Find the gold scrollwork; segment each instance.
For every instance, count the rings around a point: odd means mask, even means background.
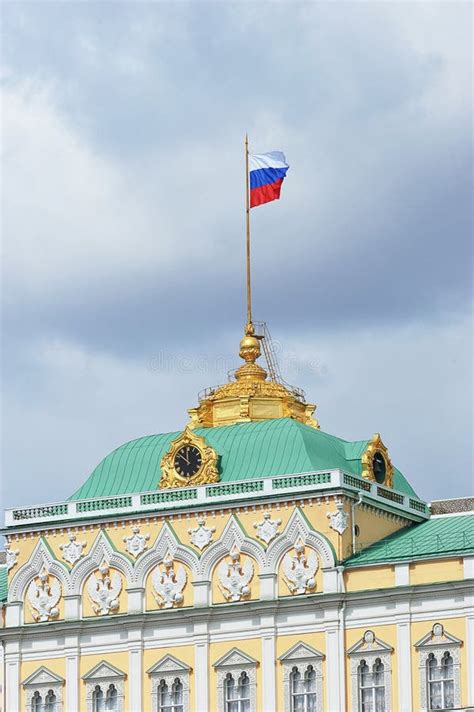
[[[383,484],[390,487],[393,487],[393,467],[386,447],[383,442],[379,433],[375,433],[362,456],[361,460],[362,466],[362,477],[377,482],[374,471],[374,457],[376,453],[380,453],[385,462],[385,478]]]
[[[188,427],[172,442],[169,451],[162,457],[161,464],[162,475],[159,484],[160,488],[182,487],[214,483],[219,481],[218,460],[218,453],[207,443],[205,439],[192,432],[193,431]],[[192,445],[196,447],[200,450],[202,461],[199,469],[196,474],[188,478],[179,475],[175,468],[174,462],[176,453],[181,447],[187,445]]]

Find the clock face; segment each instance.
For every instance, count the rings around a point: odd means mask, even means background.
[[[385,481],[386,473],[386,462],[384,456],[379,452],[375,452],[373,459],[373,471],[375,479],[380,485]]]
[[[176,453],[174,459],[174,467],[177,473],[182,477],[189,478],[194,476],[200,469],[202,462],[202,456],[200,451],[195,445],[183,445]]]

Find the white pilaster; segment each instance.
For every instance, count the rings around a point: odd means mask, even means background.
[[[473,579],[474,577],[474,556],[466,556],[463,558],[464,570],[464,578],[467,579]]]
[[[396,651],[398,664],[398,690],[399,712],[412,712],[412,691],[411,648],[410,621],[397,623],[397,647]]]
[[[65,620],[78,620],[80,616],[81,595],[64,595],[64,616]]]
[[[195,632],[198,636],[195,643],[195,663],[194,667],[195,677],[195,686],[196,712],[208,712],[209,708],[209,677],[211,669],[209,662],[209,640],[207,632],[207,624],[203,623],[195,626]]]
[[[10,602],[5,605],[6,611],[6,616],[5,623],[6,627],[16,627],[21,625],[22,610],[23,606],[22,602]]]
[[[80,708],[79,691],[79,653],[78,638],[66,640],[67,647],[65,651],[66,673],[65,696],[65,709],[69,712],[79,712]]]
[[[260,584],[260,596],[261,600],[274,600],[276,597],[276,581],[277,577],[276,574],[269,573],[271,574],[262,574],[259,576]]]
[[[395,586],[408,586],[410,582],[409,579],[409,563],[401,563],[395,565]]]
[[[474,615],[468,615],[466,619],[466,645],[467,667],[467,704],[474,706]]]
[[[334,593],[339,592],[340,585],[339,582],[340,576],[337,568],[322,568],[323,578],[323,589],[324,593]]]
[[[326,690],[327,712],[345,712],[345,701],[342,696],[342,692],[340,684],[341,680],[340,669],[344,661],[342,657],[343,651],[340,651],[340,639],[338,627],[334,626],[326,630],[325,638],[326,644],[326,663],[325,667],[326,673]]]
[[[141,587],[134,588],[127,588],[128,600],[128,613],[131,614],[141,613],[144,611],[144,607],[145,589]]]
[[[129,688],[130,710],[132,712],[140,711],[143,709],[142,704],[142,690],[143,668],[143,651],[142,644],[135,643],[129,647]]]
[[[192,583],[194,591],[194,607],[205,607],[209,606],[210,598],[210,581],[196,581]]]
[[[274,621],[273,616],[268,621],[262,618],[262,625],[266,628],[261,632],[262,648],[262,660],[263,712],[273,712],[277,709],[276,702],[276,650]]]
[[[19,704],[20,680],[20,657],[19,653],[9,653],[7,652],[5,656],[6,668],[5,693],[5,709],[9,712],[20,712]]]

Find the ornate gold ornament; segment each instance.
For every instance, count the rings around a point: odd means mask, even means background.
[[[186,427],[176,440],[172,442],[169,450],[163,457],[161,461],[162,475],[159,484],[160,488],[182,487],[214,483],[219,481],[218,462],[218,453],[206,442],[205,438],[199,436]],[[179,471],[180,465],[180,458],[186,463],[186,455],[190,452],[194,454],[198,469],[187,476],[183,470]]]
[[[375,433],[372,439],[369,443],[361,459],[362,467],[362,477],[375,482],[391,487],[393,486],[393,467],[386,447],[382,441],[379,433]]]

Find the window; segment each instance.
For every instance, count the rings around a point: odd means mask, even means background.
[[[213,664],[217,674],[217,712],[256,712],[256,675],[257,661],[237,648],[233,648]]]
[[[224,683],[225,712],[250,712],[250,681],[246,672],[242,672],[236,682],[233,675],[229,672],[226,676]]]
[[[189,697],[190,692],[189,687],[189,677],[191,668],[177,659],[173,656],[168,654],[162,658],[147,671],[151,681],[151,712],[190,712]],[[150,709],[148,704],[145,709]]]
[[[323,687],[322,682],[322,662],[324,657],[321,653],[305,643],[299,642],[279,658],[283,666],[284,700],[284,712],[322,712]]]
[[[420,695],[420,712],[427,712],[433,710],[446,710],[460,708],[461,702],[460,648],[462,641],[448,633],[440,623],[435,623],[430,632],[414,645],[419,655]]]
[[[157,690],[158,698],[158,712],[183,712],[183,684],[179,678],[175,678],[175,679],[171,686],[163,679],[161,680]]]
[[[391,654],[394,649],[375,636],[374,631],[368,630],[361,639],[347,651],[351,666],[351,697],[352,701],[351,712],[392,712],[391,687]]]
[[[316,673],[312,665],[308,665],[302,676],[298,667],[294,666],[290,675],[291,703],[291,712],[316,712]]]
[[[93,706],[92,705],[93,712],[118,712],[118,691],[114,684],[110,684],[106,690],[105,693],[100,685],[95,686],[92,696]]]
[[[64,679],[60,677],[43,666],[42,666],[21,683],[25,691],[26,707],[26,712],[61,712],[62,708],[62,699]]]
[[[384,666],[380,658],[376,658],[372,665],[369,665],[366,660],[361,660],[359,667],[359,704],[360,712],[385,712],[385,691]]]
[[[429,654],[427,662],[427,674],[428,706],[428,710],[442,710],[454,708],[454,668],[453,659],[448,651],[445,651],[439,663],[433,652]]]

